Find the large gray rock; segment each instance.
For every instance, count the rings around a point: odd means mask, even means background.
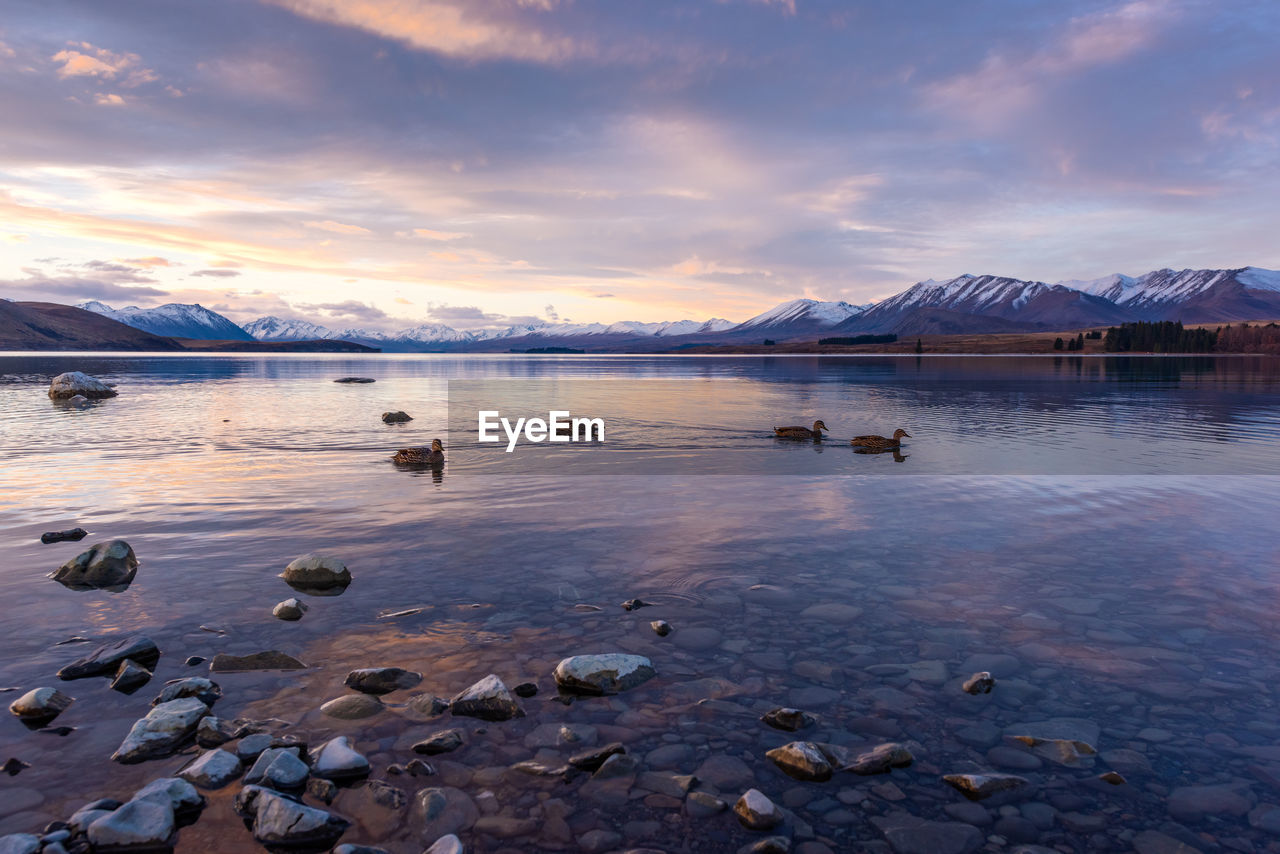
[[[399,690],[410,689],[420,684],[423,678],[421,673],[402,669],[397,667],[355,669],[347,675],[344,684],[356,691],[367,694],[382,695]]]
[[[507,720],[524,716],[524,712],[500,678],[494,674],[490,674],[453,698],[450,704],[451,714],[478,718],[493,721]]]
[[[169,755],[193,738],[200,719],[209,714],[208,706],[192,696],[157,705],[143,718],[135,722],[130,732],[111,758],[126,765]]]
[[[254,810],[253,835],[258,842],[266,846],[322,845],[335,843],[350,825],[349,821],[323,810],[307,806],[264,790],[257,795]]]
[[[136,801],[151,800],[169,805],[176,815],[198,811],[205,805],[205,800],[189,781],[175,776],[152,781],[136,792],[131,800]]]
[[[150,703],[154,706],[177,699],[188,697],[195,697],[208,706],[212,707],[222,696],[222,691],[218,684],[204,677],[187,677],[168,682],[157,697]]]
[[[73,698],[51,687],[42,687],[31,690],[11,703],[9,708],[12,713],[25,723],[40,725],[49,723],[74,702]]]
[[[559,662],[554,671],[554,679],[559,687],[570,692],[598,695],[617,693],[637,686],[657,675],[649,659],[642,656],[618,653],[571,656]]]
[[[370,764],[367,758],[352,748],[347,737],[339,736],[326,742],[313,752],[311,758],[312,772],[315,776],[332,780],[344,780],[362,777],[370,774]]]
[[[244,776],[245,783],[266,786],[274,789],[295,790],[302,789],[311,770],[299,757],[299,747],[280,747],[264,750]]]
[[[88,826],[87,836],[95,851],[103,852],[112,851],[167,851],[175,830],[174,812],[168,804],[157,799],[130,802],[95,820]]]
[[[65,563],[49,577],[71,589],[84,590],[127,586],[134,578],[139,564],[133,550],[127,542],[121,539],[115,539],[96,544]]]
[[[351,583],[352,576],[344,562],[334,556],[317,553],[310,553],[299,557],[289,563],[282,574],[282,578],[290,585],[299,588],[314,588],[319,589],[344,588]]]
[[[202,754],[178,772],[178,776],[201,788],[210,789],[218,789],[239,778],[243,770],[243,764],[233,753],[220,749],[212,749]]]
[[[115,397],[118,393],[110,386],[100,380],[78,371],[61,373],[52,379],[48,394],[51,399],[68,399],[78,395],[91,399],[97,399]]]
[[[160,652],[154,642],[143,636],[131,636],[115,642],[102,645],[89,654],[62,668],[56,675],[64,681],[103,675],[112,675],[118,671],[121,662],[127,659],[151,670],[160,657]]]

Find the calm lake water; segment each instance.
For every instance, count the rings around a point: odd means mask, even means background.
[[[208,672],[184,659],[279,648],[310,665],[296,673],[221,674],[220,718],[276,718],[314,744],[343,733],[410,802],[402,810],[373,802],[368,785],[342,789],[331,808],[356,823],[342,839],[414,854],[430,843],[411,804],[418,788],[447,785],[467,793],[490,820],[460,834],[471,851],[583,850],[582,839],[668,851],[731,852],[760,838],[727,813],[702,818],[643,776],[619,790],[509,770],[524,759],[563,760],[583,743],[622,741],[644,771],[694,775],[730,805],[752,785],[791,812],[783,831],[805,850],[968,850],[1036,844],[1072,851],[1275,851],[1280,835],[1280,360],[1257,358],[840,358],[42,355],[0,355],[0,689],[58,686],[77,700],[55,723],[76,729],[61,736],[0,719],[0,761],[14,756],[32,766],[0,781],[0,833],[33,832],[98,797],[119,797],[184,765],[190,754],[123,767],[108,758],[165,680]],[[374,718],[341,722],[318,712],[352,668],[396,665],[425,674],[420,690],[449,698],[487,674],[540,687],[519,721],[415,720],[399,691]],[[512,454],[477,445],[465,406],[485,396],[545,413],[547,394],[609,424],[604,444],[522,447]],[[783,775],[763,753],[794,738],[854,746],[902,741],[917,761],[888,775],[803,783]],[[125,697],[98,679],[59,683],[53,674],[96,641],[143,631],[164,651],[151,686]],[[550,674],[560,657],[613,650],[650,656],[659,677],[621,696],[559,704]],[[119,536],[133,545],[142,565],[127,592],[72,592],[45,577],[90,544]],[[271,607],[294,594],[277,575],[292,558],[313,550],[342,556],[356,579],[340,597],[306,597],[311,610],[296,624],[273,619]],[[236,785],[210,792],[203,816],[178,836],[178,851],[249,852],[257,847],[230,808]],[[970,806],[940,775],[984,771],[1021,774],[1030,782],[1003,806]],[[387,773],[422,737],[451,726],[467,733],[463,749],[431,760],[438,774],[422,778]],[[118,385],[120,397],[77,407],[47,399],[49,378],[78,369]],[[1082,762],[1066,765],[1005,737],[1039,730],[1045,721],[1098,749]],[[441,437],[449,460],[442,472],[396,469],[391,453]],[[775,705],[804,707],[819,722],[793,737],[757,722]],[[855,455],[849,436],[909,429],[901,454]],[[833,433],[824,443],[775,441],[770,428],[822,418]],[[978,669],[998,679],[991,695],[967,696],[958,685]],[[92,532],[82,543],[40,544],[40,532],[80,526]],[[584,724],[585,742],[557,746],[554,725]],[[941,823],[885,833],[906,815]],[[380,413],[400,409],[415,420],[385,426]],[[618,603],[636,596],[654,605],[628,613]],[[333,384],[348,374],[377,378],[371,385]],[[666,638],[648,628],[658,618],[676,627]],[[1097,780],[1108,769],[1124,775],[1122,786]]]

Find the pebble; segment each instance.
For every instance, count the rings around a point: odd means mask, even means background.
[[[500,721],[523,717],[525,713],[498,676],[491,673],[456,696],[450,702],[449,707],[452,715],[473,717],[491,721]]]
[[[995,680],[989,671],[981,671],[975,673],[971,676],[963,683],[962,688],[965,692],[972,695],[985,694],[990,694],[995,685]]]
[[[461,747],[464,742],[462,730],[457,729],[449,729],[435,733],[423,740],[413,745],[413,752],[428,755],[436,755],[451,752]]]
[[[834,769],[827,757],[817,745],[811,742],[795,741],[769,751],[765,754],[777,767],[789,776],[798,780],[823,782],[830,779]]]
[[[121,663],[110,685],[111,689],[126,694],[131,694],[147,684],[153,676],[152,672],[130,660],[126,660]]]
[[[289,598],[277,604],[273,609],[272,614],[277,618],[284,621],[296,621],[300,620],[309,608],[305,603],[296,598]]]
[[[615,693],[631,689],[654,677],[656,673],[649,659],[642,656],[619,653],[574,656],[560,661],[554,671],[554,678],[558,686],[565,690],[578,693],[602,695]]]
[[[152,700],[151,705],[155,706],[159,704],[186,697],[195,697],[208,706],[212,707],[223,696],[219,685],[204,677],[188,677],[168,682],[157,697]]]
[[[411,689],[421,683],[423,677],[421,673],[395,667],[379,668],[361,669],[350,671],[344,681],[345,686],[362,693],[374,695],[384,695],[399,690]]]
[[[670,635],[672,631],[671,625],[665,620],[656,620],[649,623],[652,632],[653,631],[659,636],[664,637]]]
[[[74,702],[74,698],[52,687],[41,687],[29,691],[10,704],[9,711],[25,723],[43,725],[51,722]]]
[[[377,697],[365,694],[352,694],[336,698],[325,703],[320,708],[321,712],[331,717],[343,720],[357,720],[371,717],[378,714],[384,710],[384,705]]]
[[[296,558],[287,565],[281,576],[289,586],[305,590],[321,590],[332,591],[348,586],[352,580],[351,572],[344,562],[335,556],[318,553],[309,553]]]
[[[371,765],[368,759],[353,748],[347,736],[337,736],[322,744],[311,753],[311,770],[316,776],[332,780],[350,780],[366,776],[370,773]]]
[[[966,774],[946,774],[942,780],[972,800],[982,800],[997,794],[1021,789],[1030,784],[1026,778],[1007,774]]]
[[[752,788],[746,791],[735,804],[734,811],[741,824],[748,829],[759,831],[769,831],[783,822],[783,816],[780,809],[767,797],[757,789]]]
[[[776,729],[793,732],[812,726],[815,722],[814,717],[806,712],[792,708],[779,707],[775,708],[761,716],[760,720]]]

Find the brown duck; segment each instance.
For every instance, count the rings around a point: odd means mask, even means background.
[[[445,462],[442,443],[439,439],[434,439],[429,449],[420,447],[401,449],[393,456],[393,462],[399,465],[432,466],[440,466]]]
[[[775,427],[775,434],[777,438],[794,439],[808,439],[819,440],[823,437],[821,431],[829,429],[822,420],[816,420],[812,429],[800,426]]]
[[[869,435],[857,436],[850,441],[854,447],[877,449],[889,449],[898,448],[901,444],[901,438],[911,436],[905,429],[899,428],[894,433],[892,437],[888,437],[877,435]]]

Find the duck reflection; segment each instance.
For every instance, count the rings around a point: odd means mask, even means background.
[[[854,447],[853,452],[860,455],[870,455],[891,454],[895,463],[902,463],[911,455],[902,453],[900,447],[883,447],[879,448],[867,447]]]

